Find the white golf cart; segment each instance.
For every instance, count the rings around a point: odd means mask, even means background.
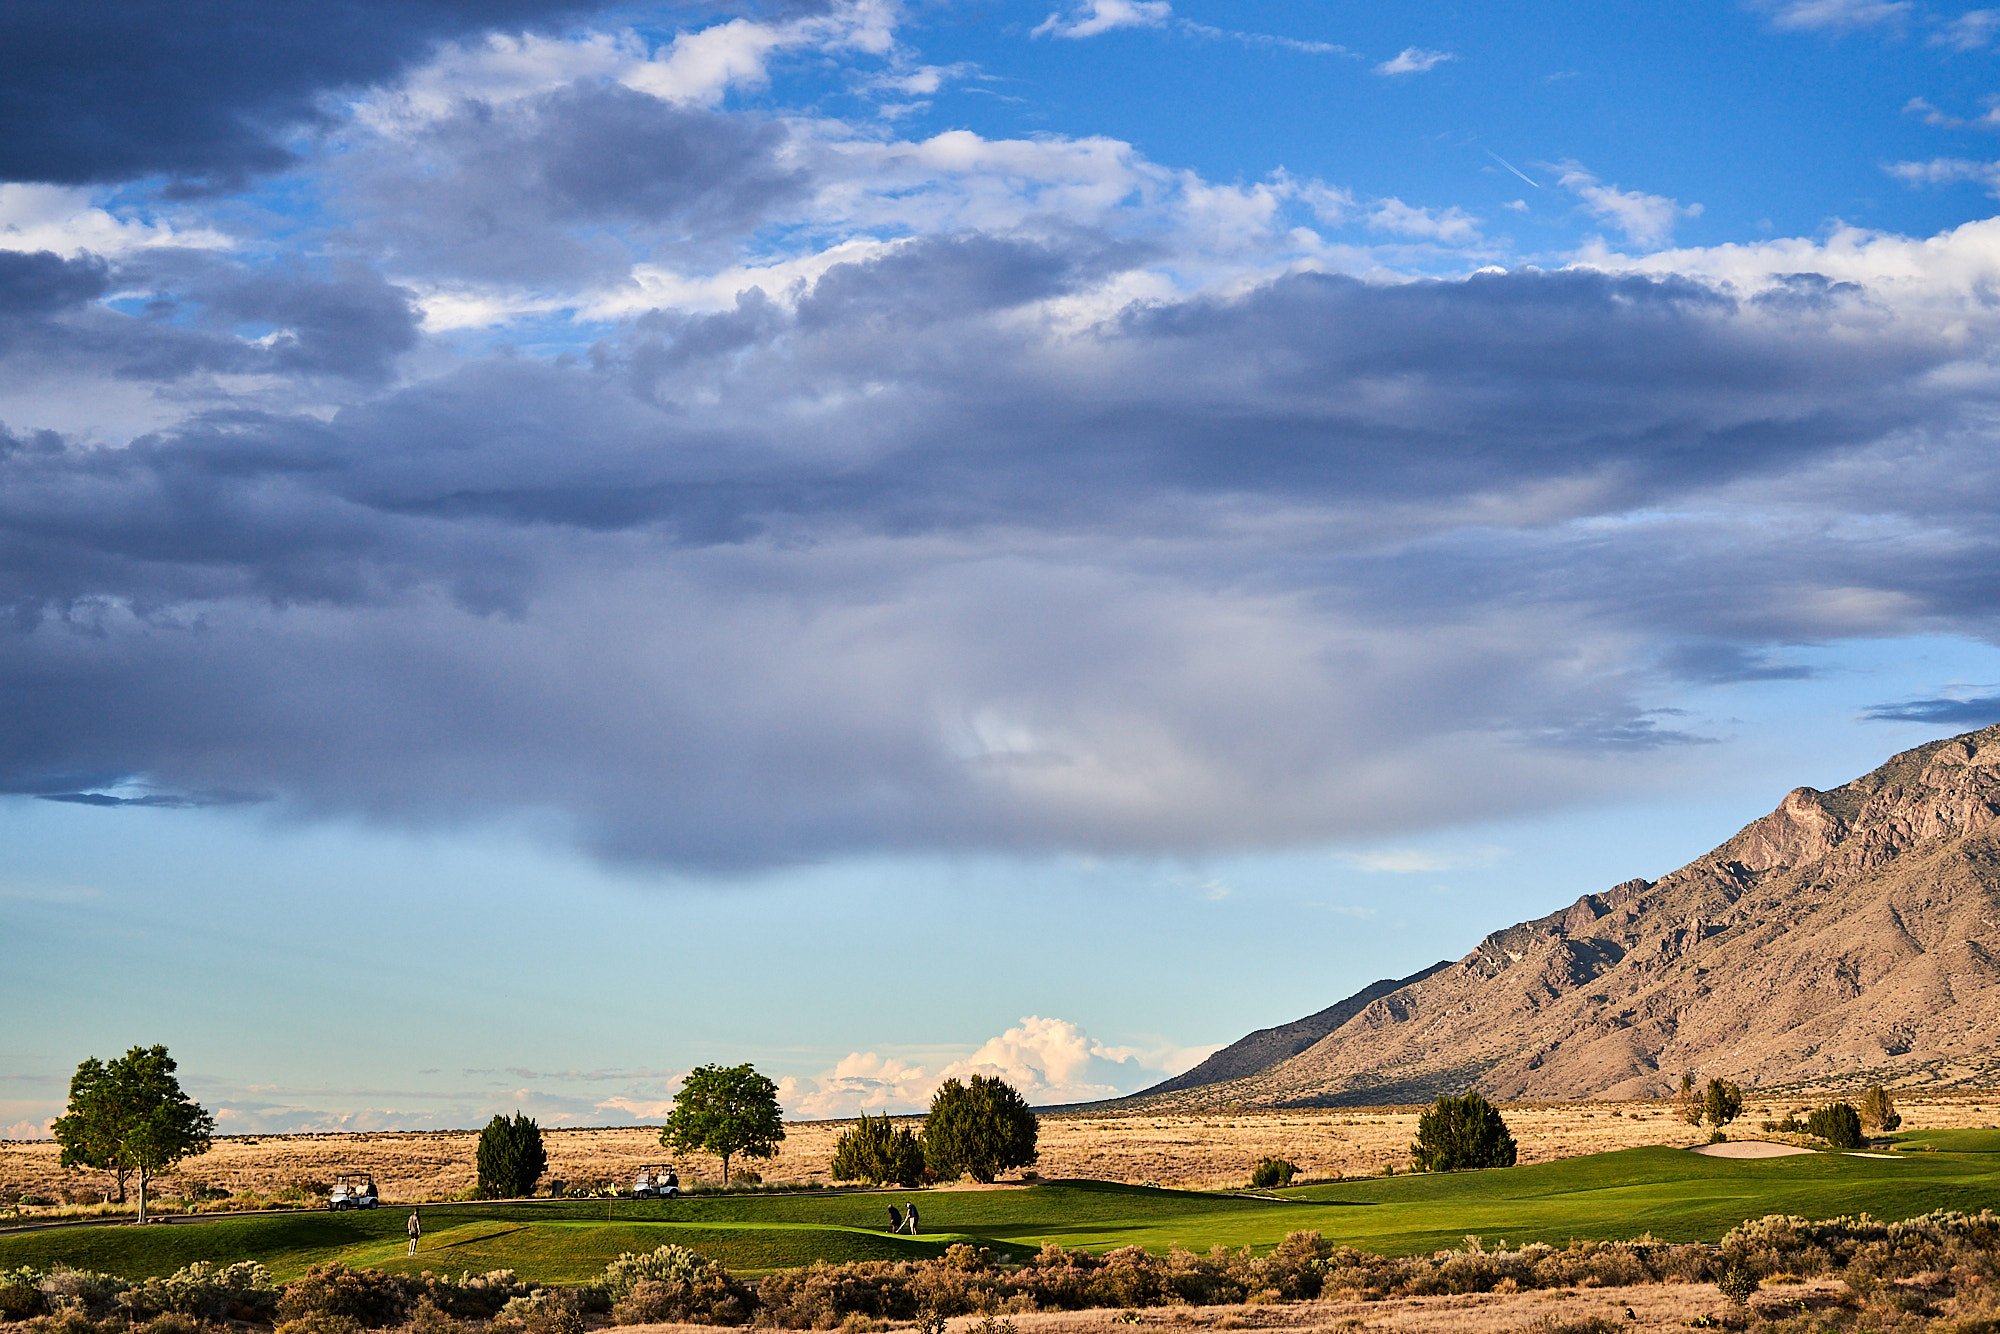
[[[338,1175],[330,1193],[327,1206],[329,1210],[369,1209],[377,1207],[379,1203],[378,1192],[372,1173],[367,1171],[352,1171]]]
[[[632,1193],[635,1199],[655,1198],[660,1199],[676,1198],[680,1192],[678,1175],[672,1164],[642,1166],[637,1170]]]

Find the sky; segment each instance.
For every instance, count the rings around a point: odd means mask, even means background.
[[[0,1013],[0,1137],[43,1134],[80,1059],[164,1041],[224,1132],[463,1126],[518,1107],[551,1126],[654,1121],[694,1064],[754,1061],[800,1118],[919,1108],[942,1077],[986,1070],[1048,1104],[1138,1090],[1237,1037],[1472,948],[1486,932],[1699,856],[1800,785],[1837,786],[1902,748],[1999,720],[2000,10],[1918,0],[1713,0],[1645,7],[1158,0],[796,0],[678,5],[359,0],[340,6],[18,1],[0,12]]]

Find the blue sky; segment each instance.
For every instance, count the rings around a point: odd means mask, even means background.
[[[947,1072],[998,1070],[1044,1101],[1138,1089],[1241,1034],[1470,948],[1487,931],[1702,853],[1801,783],[1836,785],[1906,745],[2000,719],[1995,630],[2000,10],[1888,0],[1770,0],[1579,13],[1574,6],[832,0],[669,7],[437,1],[343,6],[269,32],[236,9],[127,5],[118,25],[51,3],[0,15],[0,212],[0,1005],[0,1133],[38,1134],[81,1057],[164,1040],[226,1129],[463,1125],[520,1106],[557,1125],[651,1119],[693,1063],[755,1060],[801,1116],[917,1106]]]

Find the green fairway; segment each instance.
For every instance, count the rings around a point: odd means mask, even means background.
[[[700,1197],[671,1201],[426,1205],[424,1252],[412,1260],[403,1254],[403,1210],[388,1206],[375,1213],[307,1213],[149,1226],[101,1225],[0,1236],[0,1267],[64,1263],[137,1277],[167,1273],[193,1260],[261,1260],[282,1280],[320,1259],[398,1270],[476,1271],[509,1267],[538,1282],[581,1282],[618,1254],[677,1241],[749,1274],[825,1260],[927,1257],[962,1239],[1020,1255],[1048,1241],[1084,1248],[1273,1245],[1288,1232],[1309,1229],[1366,1249],[1397,1255],[1459,1245],[1468,1233],[1513,1243],[1652,1235],[1675,1241],[1714,1240],[1744,1219],[1779,1212],[1820,1218],[1862,1212],[1895,1219],[1937,1210],[2000,1207],[2000,1131],[1950,1131],[1908,1136],[1888,1158],[1829,1153],[1761,1160],[1718,1159],[1665,1148],[1636,1149],[1505,1170],[1371,1179],[1296,1188],[1268,1198],[1160,1190],[1090,1182],[1054,1183],[1016,1190],[924,1192],[922,1237],[889,1236],[881,1230],[894,1194],[839,1192]]]

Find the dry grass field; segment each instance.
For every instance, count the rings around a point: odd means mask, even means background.
[[[1253,1305],[1094,1310],[1021,1314],[1006,1317],[1019,1334],[1203,1334],[1207,1331],[1268,1331],[1272,1334],[1351,1334],[1362,1330],[1396,1334],[1551,1334],[1599,1320],[1636,1334],[1683,1334],[1696,1319],[1741,1321],[1741,1313],[1710,1284],[1655,1285],[1453,1295],[1365,1301],[1336,1300]],[[1753,1297],[1748,1315],[1768,1320],[1826,1309],[1838,1303],[1844,1290],[1837,1281],[1825,1280],[1768,1288]],[[643,1325],[628,1327],[631,1334],[712,1334],[712,1326]],[[969,1317],[949,1321],[948,1334],[976,1334],[981,1321]],[[900,1327],[883,1325],[884,1334]]]
[[[1050,1114],[1042,1118],[1040,1176],[1046,1179],[1085,1178],[1186,1187],[1241,1186],[1259,1157],[1289,1157],[1310,1178],[1375,1175],[1388,1166],[1405,1167],[1419,1108],[1357,1108],[1307,1111],[1161,1115]],[[186,1164],[181,1178],[162,1181],[157,1193],[170,1201],[192,1181],[241,1193],[274,1194],[293,1182],[326,1182],[337,1171],[356,1167],[373,1170],[387,1199],[443,1199],[473,1186],[475,1131],[419,1133],[270,1136],[218,1139],[210,1153]],[[1510,1104],[1503,1109],[1526,1163],[1644,1145],[1696,1143],[1702,1134],[1679,1122],[1664,1102]],[[636,1165],[666,1158],[651,1127],[550,1131],[546,1138],[552,1176],[574,1183],[597,1179],[626,1183]],[[51,1141],[0,1142],[0,1199],[32,1194],[79,1204],[101,1198],[102,1174],[64,1172]],[[770,1183],[826,1183],[834,1141],[847,1122],[792,1123],[780,1156],[755,1166]],[[2000,1092],[1908,1094],[1898,1099],[1907,1130],[1993,1126],[2000,1121]],[[1737,1139],[1755,1136],[1757,1122],[1804,1105],[1797,1100],[1752,1096],[1734,1130]],[[686,1184],[707,1184],[718,1179],[714,1161],[690,1156],[677,1161]]]

